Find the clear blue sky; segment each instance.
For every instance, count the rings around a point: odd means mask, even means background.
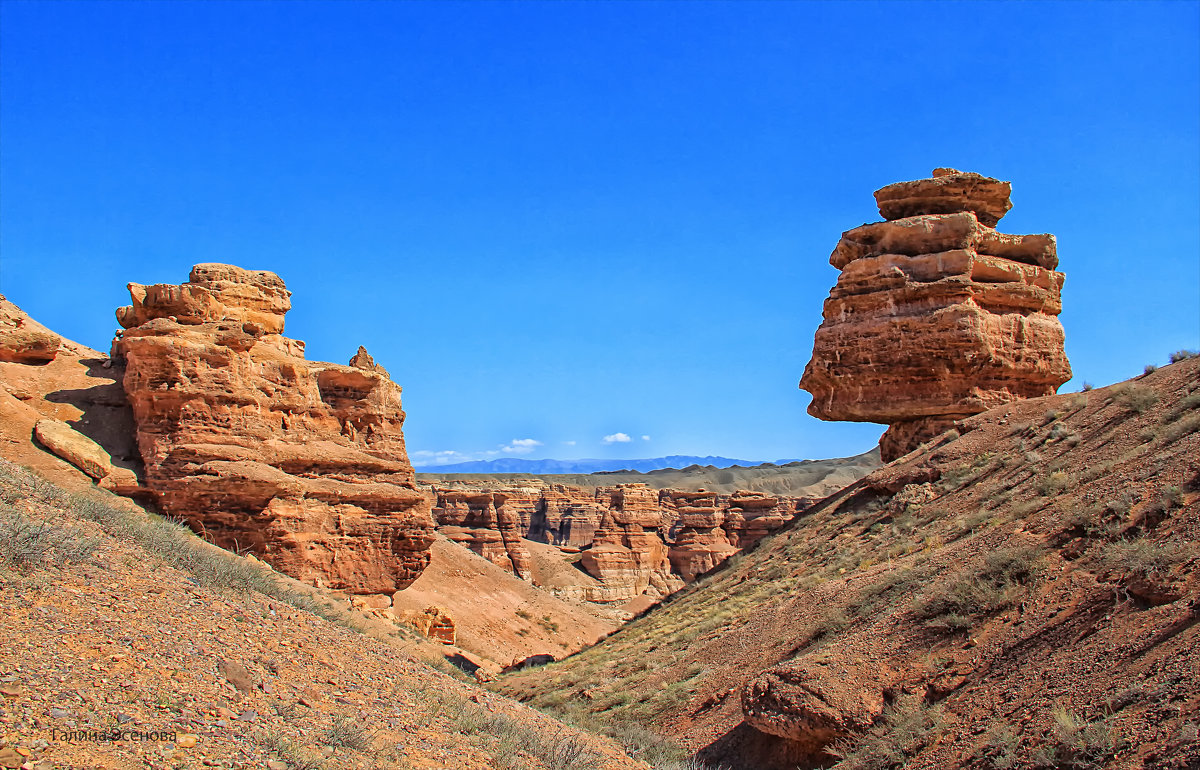
[[[837,456],[873,446],[880,426],[816,421],[804,413],[810,397],[796,388],[836,272],[826,261],[842,231],[878,218],[871,191],[946,165],[1012,180],[1014,206],[1001,231],[1056,233],[1066,282],[1063,319],[1076,379],[1064,389],[1125,379],[1179,348],[1200,348],[1200,6],[1196,2],[1004,3],[804,2],[32,2],[1,0],[0,27],[0,291],[49,327],[106,351],[128,281],[182,283],[192,263],[216,261],[278,272],[294,292],[286,333],[307,341],[310,358],[343,362],[363,343],[404,388],[409,448],[417,462],[507,455],[568,458],[715,454],[748,459]]]

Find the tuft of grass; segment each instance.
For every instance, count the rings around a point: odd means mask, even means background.
[[[1089,722],[1073,712],[1061,706],[1053,710],[1053,722],[1048,743],[1035,750],[1033,757],[1034,766],[1040,768],[1056,768],[1086,770],[1103,768],[1123,744],[1103,720]]]
[[[325,733],[323,743],[330,746],[351,749],[357,751],[363,751],[370,747],[374,736],[370,733],[356,720],[345,717],[337,717]]]
[[[60,526],[43,519],[39,520],[27,517],[20,510],[4,505],[0,507],[0,562],[18,570],[29,571],[55,565],[66,565],[88,561],[98,546],[98,540],[81,532],[77,528]]]
[[[1019,735],[1007,724],[995,724],[985,733],[977,751],[985,766],[991,770],[1011,770],[1022,765],[1018,754],[1019,748]]]
[[[1153,389],[1147,386],[1131,383],[1121,383],[1111,390],[1113,402],[1122,406],[1138,414],[1144,413],[1158,402],[1159,396]]]
[[[1129,540],[1123,540],[1105,544],[1099,555],[1099,564],[1110,572],[1150,578],[1162,578],[1177,564],[1181,563],[1188,558],[1187,548],[1177,543],[1159,543],[1143,537]]]
[[[1040,495],[1046,497],[1057,495],[1069,489],[1072,481],[1070,475],[1063,471],[1053,471],[1038,480],[1035,484],[1035,491]]]
[[[825,749],[841,760],[833,767],[837,770],[888,770],[905,767],[910,759],[932,740],[941,721],[939,715],[920,699],[911,699],[902,703],[886,708],[878,722],[866,733],[855,741],[851,740],[837,742]]]
[[[937,584],[930,591],[914,600],[912,610],[916,617],[926,621],[925,625],[932,630],[952,633],[968,629],[976,619],[1013,605],[1024,595],[1027,585],[1037,576],[1042,551],[1034,547],[1019,547],[999,550],[989,554],[973,569],[964,570]]]

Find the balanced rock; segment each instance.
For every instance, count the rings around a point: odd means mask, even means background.
[[[1006,235],[991,228],[1009,208],[1009,183],[940,168],[933,179],[888,186],[875,193],[886,220],[846,231],[829,259],[842,272],[824,307],[823,322],[815,335],[814,352],[799,386],[814,396],[808,412],[821,419],[876,422],[890,425],[881,442],[881,459],[889,462],[949,428],[958,420],[1012,400],[1049,395],[1071,377],[1060,320],[1063,274],[1057,271],[1056,241],[1053,235]]]
[[[124,386],[133,410],[146,481],[163,513],[181,518],[224,548],[252,553],[283,572],[310,584],[360,594],[391,593],[413,582],[428,563],[433,536],[429,500],[417,489],[402,435],[401,389],[378,368],[305,361],[303,342],[281,336],[291,296],[278,275],[226,265],[206,264],[194,266],[189,282],[178,286],[129,284],[134,304],[116,311],[123,330],[114,341],[113,356],[125,362]]]

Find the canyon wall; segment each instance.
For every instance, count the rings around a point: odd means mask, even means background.
[[[251,552],[288,575],[318,586],[358,593],[389,593],[411,584],[428,563],[433,530],[428,497],[417,488],[402,436],[401,390],[361,347],[348,365],[306,361],[303,342],[283,337],[285,315],[291,306],[289,290],[276,274],[218,264],[200,264],[183,285],[129,285],[133,304],[116,311],[122,328],[113,344],[113,358],[124,364],[124,387],[135,418],[138,447],[145,465],[145,482],[163,513],[176,516],[225,549]]]
[[[591,601],[620,602],[644,595],[655,598],[667,595],[789,522],[820,498],[816,497],[784,497],[744,491],[727,494],[653,489],[644,484],[622,484],[592,489],[530,480],[518,486],[496,488],[489,485],[464,483],[429,487],[436,500],[433,511],[440,533],[521,577],[529,578],[531,557],[523,541],[529,540],[554,545],[568,553],[579,552],[578,566],[601,583],[600,587],[590,586],[582,593]]]
[[[841,273],[824,306],[823,321],[815,336],[813,354],[799,386],[814,396],[808,412],[821,419],[876,422],[890,425],[880,442],[882,460],[890,462],[951,427],[958,420],[1014,400],[1049,395],[1071,377],[1059,315],[1064,275],[1056,270],[1058,260],[1054,235],[1008,235],[992,229],[1009,209],[1010,183],[952,169],[935,169],[933,178],[889,185],[874,193],[884,220],[845,232],[829,260]]]

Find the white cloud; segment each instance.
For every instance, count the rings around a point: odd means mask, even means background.
[[[499,451],[510,454],[526,454],[531,452],[537,447],[543,445],[543,442],[529,438],[523,439],[514,439],[507,445],[501,447]]]
[[[454,450],[442,450],[438,451],[424,450],[409,452],[411,464],[415,467],[434,465],[446,465],[469,461],[477,458]]]
[[[564,441],[563,444],[569,446],[574,446],[578,443],[574,440],[567,440],[569,441]]]
[[[643,441],[650,441],[651,437],[648,435],[642,435],[641,437]]]
[[[606,444],[621,443],[627,443],[632,440],[630,436],[622,432],[613,434],[602,437],[602,442]]]

